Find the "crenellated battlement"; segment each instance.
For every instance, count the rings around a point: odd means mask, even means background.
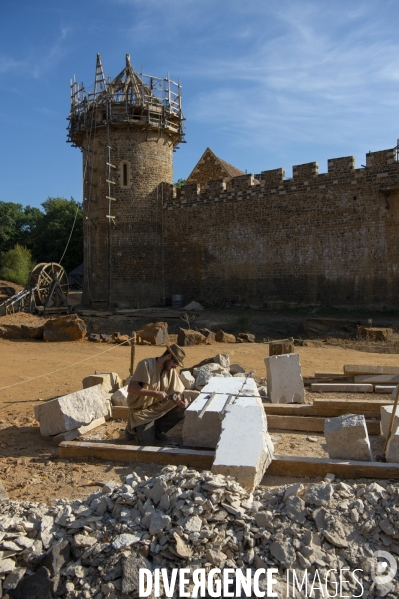
[[[371,152],[366,155],[366,164],[359,169],[355,169],[355,156],[350,156],[328,159],[328,173],[319,173],[318,162],[313,162],[292,166],[293,174],[292,178],[285,178],[285,170],[281,168],[262,171],[260,175],[248,174],[209,181],[204,184],[196,183],[187,184],[169,194],[168,199],[164,204],[167,209],[178,205],[185,206],[193,206],[199,203],[208,204],[229,201],[241,201],[247,197],[273,195],[297,194],[303,191],[310,192],[328,188],[330,189],[346,187],[352,189],[352,186],[375,182],[382,185],[381,180],[392,176],[396,179],[399,172],[399,163],[396,159],[396,148],[375,152]]]

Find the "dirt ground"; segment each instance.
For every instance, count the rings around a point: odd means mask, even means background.
[[[85,342],[65,343],[47,343],[40,341],[0,340],[0,476],[11,499],[25,499],[50,502],[54,497],[77,498],[91,493],[95,484],[112,479],[119,480],[132,470],[130,465],[98,461],[93,459],[71,462],[59,458],[57,449],[49,439],[40,436],[38,425],[34,418],[33,409],[40,401],[69,393],[82,388],[81,382],[84,377],[94,372],[115,371],[123,378],[128,376],[130,348]],[[398,365],[399,361],[398,355],[373,354],[324,345],[321,347],[298,347],[304,376],[314,375],[315,371],[342,371],[343,365],[350,363],[360,364],[364,363]],[[264,344],[246,344],[238,345],[219,344],[211,346],[201,346],[186,348],[188,367],[218,353],[229,353],[231,361],[240,363],[247,370],[256,369],[255,377],[265,377],[264,359],[268,354],[268,346]],[[311,433],[287,433],[272,430],[277,454],[326,457],[323,436]],[[123,443],[124,422],[115,421],[89,434],[91,438],[113,439]],[[136,351],[136,361],[148,356],[152,357],[162,354],[163,348],[137,346]],[[289,480],[266,476],[263,483],[267,485],[280,484]],[[155,473],[160,467],[143,465],[145,471]],[[381,439],[375,438],[371,441],[376,450],[381,444]],[[365,400],[384,396],[364,395]],[[312,394],[307,394],[307,401],[312,402]],[[342,394],[335,395],[342,398]]]

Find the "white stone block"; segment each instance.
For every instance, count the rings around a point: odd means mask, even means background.
[[[193,375],[192,375],[190,371],[184,371],[180,372],[180,379],[184,385],[186,390],[190,390],[194,389],[195,383],[195,379]]]
[[[200,391],[196,390],[185,390],[184,392],[183,390],[183,395],[184,399],[187,399],[190,403],[200,395]]]
[[[388,442],[387,447],[385,458],[386,458],[386,462],[393,463],[399,463],[399,428],[397,427],[396,429],[394,428]]]
[[[226,408],[225,415],[221,425],[221,434],[216,449],[214,462],[211,471],[216,474],[222,474],[226,476],[233,476],[238,483],[250,493],[260,482],[268,465],[271,463],[274,450],[273,445],[267,430],[266,414],[259,398],[240,398],[236,402]],[[245,402],[251,401],[251,405],[240,405]]]
[[[42,435],[47,436],[55,435],[87,425],[94,420],[102,417],[109,418],[111,415],[111,405],[109,399],[109,394],[105,393],[101,384],[81,390],[40,404],[34,407],[35,418],[40,422],[40,431]]]
[[[98,373],[90,375],[84,378],[82,382],[83,390],[97,385],[102,385],[106,393],[110,393],[114,392],[122,386],[122,381],[119,376],[116,372],[109,372],[105,373]]]
[[[266,364],[268,392],[269,397],[272,403],[279,403],[283,404],[292,403],[304,403],[305,399],[305,393],[298,354],[284,354],[269,357],[264,360]]]
[[[259,397],[259,393],[254,379],[232,378],[224,378],[216,375],[212,377],[206,386],[205,385],[200,394],[185,411],[185,417],[183,427],[183,439],[185,445],[201,447],[216,447],[221,433],[221,422],[224,416],[224,412],[230,395],[234,396],[229,400],[244,406],[256,406]],[[213,393],[216,394],[201,417],[199,417],[208,400]]]
[[[341,459],[365,461],[372,461],[372,454],[365,419],[363,415],[356,415],[349,414],[325,420],[324,433],[329,457],[333,459]]]
[[[115,392],[111,395],[111,401],[112,405],[117,406],[127,406],[128,389],[128,385],[122,387]]]
[[[386,439],[388,433],[390,422],[392,415],[394,405],[387,405],[385,406],[381,406],[380,410],[381,416],[381,425],[382,433]],[[395,431],[399,426],[399,405],[396,410],[392,431]]]

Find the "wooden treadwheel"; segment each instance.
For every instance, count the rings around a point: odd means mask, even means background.
[[[67,297],[69,289],[68,277],[64,269],[60,264],[54,263],[40,263],[34,267],[29,276],[29,282],[28,284],[31,289],[35,288],[35,300],[37,306],[52,307],[58,307],[64,304],[62,296]],[[56,291],[60,290],[61,294]]]

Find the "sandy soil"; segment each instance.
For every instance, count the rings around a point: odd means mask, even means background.
[[[50,501],[55,497],[72,498],[89,494],[95,484],[112,479],[118,480],[132,469],[126,464],[101,462],[93,459],[70,463],[58,458],[58,452],[49,439],[40,436],[38,425],[34,419],[33,408],[39,401],[66,394],[81,388],[81,379],[94,372],[115,371],[123,378],[128,376],[130,348],[85,342],[65,343],[47,343],[40,341],[13,341],[0,339],[0,476],[11,498]],[[358,364],[399,365],[399,355],[373,354],[324,345],[323,347],[298,347],[304,376],[314,375],[315,371],[342,371],[343,365],[350,363]],[[188,367],[218,353],[229,352],[231,361],[240,363],[247,370],[256,369],[256,377],[265,377],[264,357],[268,356],[268,346],[264,344],[232,345],[218,344],[213,346],[186,348]],[[315,456],[326,457],[323,436],[311,433],[297,434],[273,431],[277,453],[289,455]],[[115,421],[90,434],[91,438],[123,440],[124,423]],[[137,346],[136,351],[136,361],[148,356],[156,356],[162,354],[163,348]],[[281,484],[281,480],[266,476],[263,484]],[[144,469],[155,473],[160,467],[144,465]],[[377,453],[381,440],[377,438],[372,441]],[[379,396],[364,395],[365,401]],[[312,401],[312,395],[308,393],[308,401]],[[342,399],[344,394],[335,394]]]

